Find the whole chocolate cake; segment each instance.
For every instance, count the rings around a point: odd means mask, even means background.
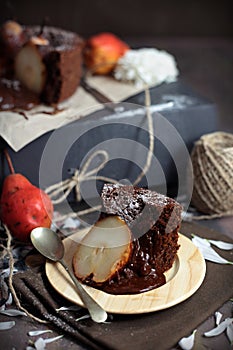
[[[122,254],[124,258],[125,263],[119,265],[119,260],[114,266],[113,270],[106,280],[94,279],[95,272],[89,274],[83,275],[79,273],[79,248],[74,256],[73,263],[75,275],[83,282],[112,294],[130,294],[144,292],[158,287],[167,282],[163,273],[171,268],[175,260],[177,252],[179,248],[178,241],[178,231],[180,227],[182,206],[173,199],[146,189],[131,186],[106,184],[103,189],[102,193],[103,207],[104,212],[103,217],[112,218],[112,222],[109,223],[109,227],[114,225],[113,218],[117,218],[123,221],[127,226],[131,233],[130,254],[129,251],[129,245],[125,244],[125,249]],[[108,226],[102,223],[101,219],[99,223],[100,226]],[[80,244],[88,244],[90,240]],[[91,247],[89,253],[92,254]],[[81,257],[85,260],[85,255]],[[109,229],[109,235],[112,233]],[[96,250],[94,254],[98,254]]]
[[[1,94],[0,109],[5,110],[10,110],[19,108],[30,109],[35,105],[41,103],[45,103],[49,105],[54,105],[70,97],[76,90],[80,82],[82,65],[82,57],[83,41],[81,37],[75,33],[58,28],[47,26],[42,28],[38,26],[22,26],[12,20],[4,23],[0,30],[0,86]]]

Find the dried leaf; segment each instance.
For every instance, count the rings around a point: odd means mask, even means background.
[[[223,250],[231,250],[233,249],[233,245],[232,243],[222,242],[224,241],[209,240],[210,243],[214,245]]]
[[[205,259],[210,261],[213,262],[223,264],[233,264],[233,262],[229,261],[222,257],[211,247],[209,242],[205,239],[199,237],[195,235],[193,235],[192,242],[198,247],[202,254]]]
[[[10,329],[15,326],[15,321],[7,321],[5,322],[0,322],[0,330],[6,330]]]
[[[193,348],[194,344],[196,330],[194,330],[192,334],[188,337],[185,337],[180,340],[178,344],[179,344],[180,347],[184,350],[191,350]]]
[[[232,346],[233,344],[233,323],[230,323],[227,327],[226,334],[227,332],[227,336]]]
[[[45,333],[50,333],[48,332],[52,333],[52,330],[36,330],[34,331],[29,331],[28,334],[30,336],[37,336],[41,335]]]
[[[20,310],[16,309],[8,309],[0,311],[0,314],[3,314],[9,316],[14,316],[12,317],[19,316],[26,316],[28,315],[24,312]]]
[[[227,318],[216,327],[209,331],[204,333],[204,334],[206,337],[210,337],[217,336],[224,332],[228,326],[228,325],[232,324],[233,319],[231,318]]]
[[[217,327],[219,325],[222,317],[222,313],[221,313],[217,311],[216,313],[215,311],[215,320]]]

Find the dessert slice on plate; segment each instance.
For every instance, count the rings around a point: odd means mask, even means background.
[[[180,227],[182,206],[173,199],[149,190],[131,186],[106,184],[102,190],[103,212],[102,217],[92,228],[78,246],[73,258],[73,266],[75,274],[82,282],[111,294],[132,294],[147,291],[163,285],[166,281],[164,273],[172,267],[179,247],[178,242],[178,231]]]

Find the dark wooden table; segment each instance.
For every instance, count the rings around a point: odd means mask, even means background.
[[[181,78],[183,79],[198,92],[215,103],[219,112],[219,130],[233,132],[233,100],[232,96],[233,80],[233,47],[231,39],[189,38],[182,39],[176,38],[147,38],[142,39],[127,38],[132,47],[140,47],[153,46],[157,48],[164,49],[173,54],[177,60]],[[38,324],[28,318],[16,319],[16,326],[9,331],[5,332],[0,332],[1,347],[6,350],[15,348],[20,350],[26,348],[28,341],[27,331],[33,329],[37,328],[41,329],[46,327]],[[220,232],[233,239],[233,217],[229,217],[219,219],[203,221],[199,223]],[[225,335],[205,340],[205,345],[209,348],[216,350],[222,349],[224,350],[231,349],[230,345]],[[48,349],[85,349],[74,342],[64,338],[57,343],[52,343],[48,345]],[[197,326],[202,333],[214,326],[214,319],[212,314],[207,320],[203,320],[202,324]],[[224,314],[224,317],[232,317],[232,303],[226,300],[220,311]],[[0,320],[6,320],[6,316],[0,316]],[[54,337],[57,334],[53,333]],[[124,348],[122,342],[122,349]]]

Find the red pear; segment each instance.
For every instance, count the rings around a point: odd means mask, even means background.
[[[29,241],[31,230],[39,226],[46,227],[50,227],[53,214],[53,205],[48,195],[41,189],[31,184],[27,178],[20,174],[11,174],[6,177],[3,184],[2,192],[0,202],[0,216],[3,223],[7,225],[13,236],[24,242]]]
[[[20,49],[25,43],[27,39],[27,35],[23,27],[18,23],[14,21],[10,20],[7,20],[0,28],[0,42],[1,42],[4,53],[8,58],[14,58],[14,57]]]
[[[107,32],[103,32],[92,36],[87,40],[84,51],[84,61],[87,67],[92,70],[96,74],[108,74],[114,69],[119,58],[124,55],[127,50],[129,50],[129,46],[123,41],[115,35]]]

